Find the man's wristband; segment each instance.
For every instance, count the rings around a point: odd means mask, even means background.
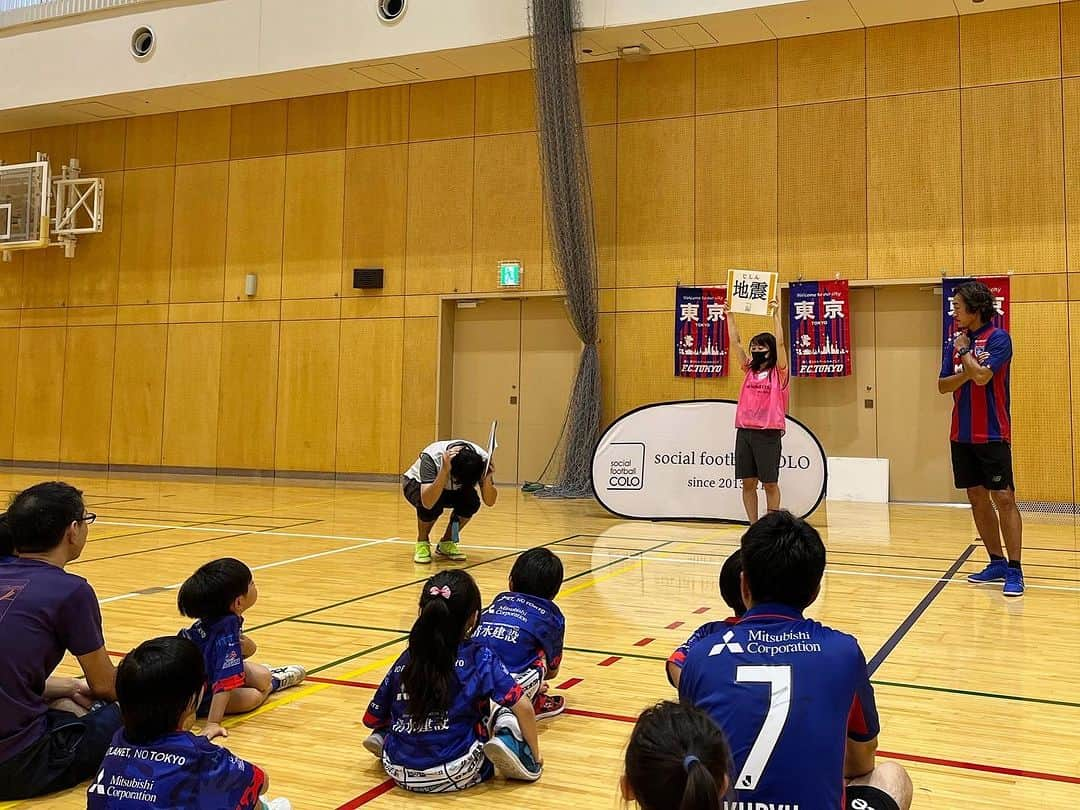
[[[957,355],[961,358],[970,353],[971,350],[970,347],[965,347],[957,350]]]

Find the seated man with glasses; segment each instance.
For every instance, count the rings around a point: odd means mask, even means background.
[[[86,544],[89,525],[97,516],[86,512],[81,492],[66,483],[40,483],[14,496],[4,520],[17,556],[0,558],[0,701],[0,801],[28,798],[69,788],[97,774],[113,735],[122,724],[115,698],[115,669],[105,648],[99,604],[94,590],[84,579],[64,570],[66,565],[79,558]],[[86,680],[51,675],[67,651],[77,658]]]

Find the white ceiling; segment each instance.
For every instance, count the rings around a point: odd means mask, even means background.
[[[530,41],[524,39],[476,47],[420,54],[389,61],[352,63],[94,98],[0,112],[0,132],[293,97],[526,69],[530,67]],[[638,26],[587,29],[578,35],[579,58],[584,62],[616,58],[621,46],[645,44],[652,53],[668,52],[814,34],[902,22],[1057,3],[1055,0],[844,0],[806,0],[796,2]]]

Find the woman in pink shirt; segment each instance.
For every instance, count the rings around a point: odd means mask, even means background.
[[[778,301],[773,301],[770,306],[775,325],[775,334],[765,332],[755,335],[749,342],[749,355],[741,343],[734,315],[725,307],[730,345],[745,374],[736,412],[735,477],[741,480],[743,501],[749,522],[754,523],[759,518],[758,489],[759,482],[764,486],[768,512],[780,510],[781,497],[778,483],[781,452],[781,440],[785,430],[789,393],[788,361]]]

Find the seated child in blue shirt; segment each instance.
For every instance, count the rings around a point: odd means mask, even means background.
[[[424,793],[439,793],[463,790],[493,777],[496,769],[506,777],[533,782],[541,776],[542,766],[533,707],[504,665],[490,649],[471,638],[481,607],[480,591],[469,573],[459,569],[440,572],[428,580],[421,593],[418,618],[411,629],[408,646],[390,669],[370,703],[363,722],[374,731],[363,745],[380,759],[388,775],[403,789]]]
[[[124,726],[114,736],[98,774],[87,790],[87,810],[150,810],[154,808],[183,808],[194,810],[292,810],[289,800],[279,799],[268,802],[260,798],[270,784],[264,770],[231,754],[228,750],[188,731],[204,688],[205,675],[201,653],[190,640],[174,636],[147,640],[126,656],[118,667],[116,685]]]
[[[271,669],[245,660],[256,653],[256,644],[242,633],[243,613],[256,603],[258,591],[249,568],[238,559],[224,558],[207,563],[198,569],[180,588],[177,600],[179,613],[198,620],[189,628],[181,631],[180,635],[190,640],[198,647],[203,658],[207,680],[205,691],[196,715],[207,720],[202,733],[209,739],[229,735],[221,725],[224,715],[248,712],[263,704],[270,694],[300,684],[307,675],[301,666],[288,666]]]
[[[531,700],[538,720],[559,715],[565,708],[564,697],[547,695],[545,681],[556,677],[561,663],[565,631],[565,618],[553,601],[563,583],[563,566],[560,558],[546,548],[538,547],[526,551],[517,558],[509,576],[509,590],[498,595],[481,616],[473,638],[491,648],[506,666]]]

